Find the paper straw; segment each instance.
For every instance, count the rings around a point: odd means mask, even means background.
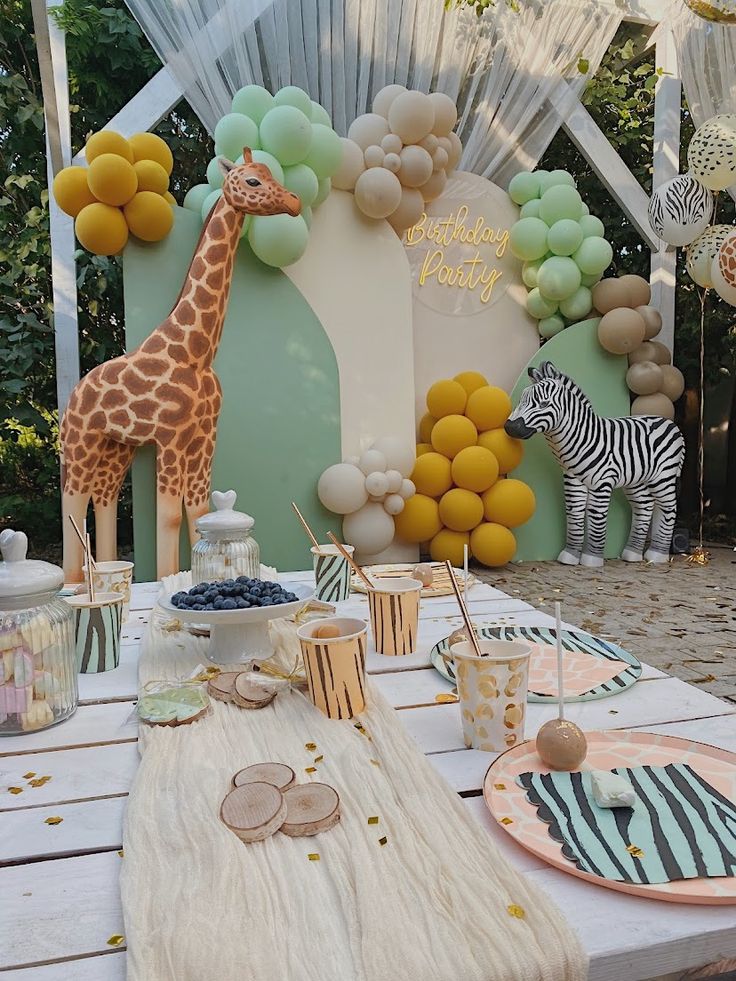
[[[307,522],[300,511],[296,503],[292,501],[291,506],[302,525],[307,535],[315,548],[319,548],[319,544],[315,536]]]
[[[468,596],[468,546],[466,543],[463,547],[463,561],[464,583],[464,588],[463,590],[465,602],[467,606]]]
[[[459,605],[465,624],[465,626],[476,654],[479,658],[483,656],[479,647],[478,640],[472,625],[468,611],[461,592],[458,585],[454,570],[450,561],[446,560],[446,566],[455,595]]]
[[[374,591],[375,587],[372,582],[354,560],[350,554],[336,538],[332,532],[328,532],[327,536],[346,560],[355,573],[361,578],[365,585],[369,590]]]
[[[558,707],[560,720],[564,720],[564,683],[563,660],[563,654],[561,636],[561,603],[556,600],[555,605],[556,637],[557,657],[558,693]]]

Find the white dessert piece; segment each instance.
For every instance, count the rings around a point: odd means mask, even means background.
[[[637,798],[636,792],[629,781],[623,777],[613,772],[602,770],[593,770],[591,774],[591,785],[594,801],[601,808],[633,807]]]

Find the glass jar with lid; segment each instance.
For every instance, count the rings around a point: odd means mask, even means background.
[[[224,493],[213,491],[212,498],[215,510],[197,519],[196,528],[201,537],[192,548],[192,584],[217,581],[244,576],[258,579],[260,568],[260,552],[258,544],[251,534],[255,522],[252,517],[244,513],[234,510],[237,495],[235,491],[231,490]]]
[[[78,695],[74,637],[73,610],[58,596],[64,582],[62,569],[47,562],[27,559],[27,536],[6,528],[0,535],[3,560],[0,564],[0,735],[22,734],[46,728],[71,716],[77,707]]]

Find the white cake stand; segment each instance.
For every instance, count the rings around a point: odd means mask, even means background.
[[[269,620],[293,616],[313,597],[314,589],[303,582],[279,582],[283,589],[297,595],[299,599],[291,603],[255,608],[215,611],[207,611],[176,607],[171,602],[171,596],[159,600],[159,606],[168,614],[184,623],[207,624],[210,628],[210,643],[207,657],[216,664],[230,664],[267,659],[274,654],[268,631]]]

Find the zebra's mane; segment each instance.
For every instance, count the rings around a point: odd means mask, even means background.
[[[580,387],[572,378],[560,371],[550,361],[545,361],[537,368],[529,368],[528,373],[534,384],[540,383],[544,381],[554,381],[561,385],[564,389],[581,402],[593,412],[592,404],[590,400]]]

